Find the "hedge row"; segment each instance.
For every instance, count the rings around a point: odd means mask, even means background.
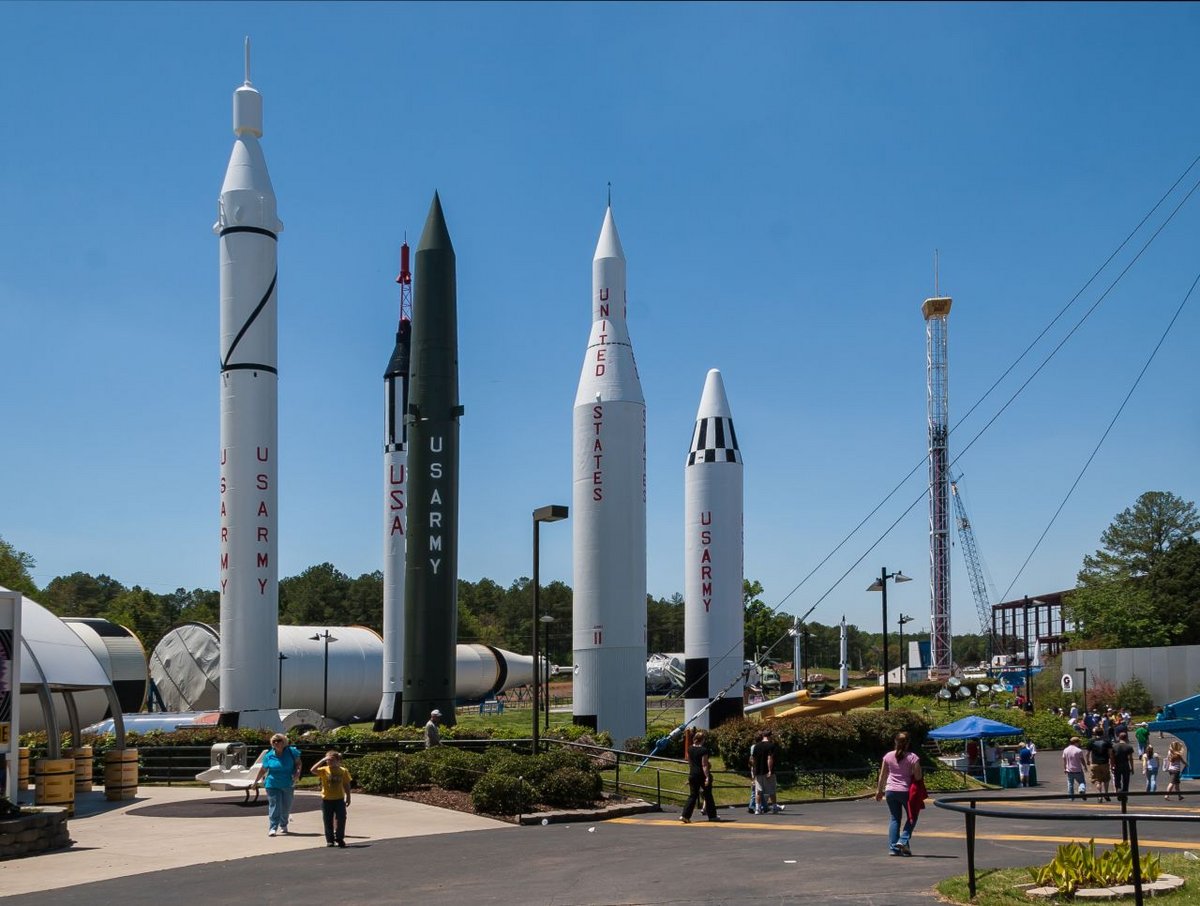
[[[809,770],[841,766],[857,766],[866,761],[877,763],[893,747],[895,735],[902,731],[910,733],[912,749],[920,749],[932,725],[926,717],[908,710],[885,711],[859,708],[844,715],[780,718],[770,722],[779,748],[777,760],[783,770]],[[723,724],[711,734],[728,770],[747,770],[750,748],[763,728],[762,722],[740,719]]]
[[[494,747],[483,753],[442,747],[409,754],[377,752],[352,761],[347,765],[360,787],[370,794],[392,794],[406,792],[432,784],[447,789],[471,793],[474,806],[479,811],[492,814],[514,814],[529,810],[537,803],[555,807],[576,808],[592,805],[601,796],[602,782],[600,772],[587,755],[564,749],[556,749],[537,756],[520,754],[501,747]]]

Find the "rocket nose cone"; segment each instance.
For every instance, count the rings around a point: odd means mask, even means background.
[[[418,252],[427,250],[442,249],[454,251],[445,220],[439,194],[435,192],[418,246]]]
[[[732,418],[731,412],[720,371],[712,368],[707,375],[697,415],[697,419],[716,417]]]
[[[594,256],[594,260],[609,258],[625,259],[610,205],[607,210]]]

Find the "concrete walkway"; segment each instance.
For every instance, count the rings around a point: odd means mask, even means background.
[[[107,803],[101,790],[78,795],[76,816],[68,823],[74,846],[58,852],[0,862],[0,898],[189,866],[325,847],[319,796],[316,791],[298,791],[287,836],[268,837],[265,793],[257,804],[244,805],[242,793],[212,793],[205,788],[142,786],[135,800]],[[513,824],[397,799],[362,795],[354,796],[347,820],[347,846],[383,840],[480,830],[517,829]]]

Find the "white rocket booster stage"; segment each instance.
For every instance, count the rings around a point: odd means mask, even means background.
[[[744,613],[743,608],[743,464],[720,371],[712,369],[707,374],[684,474],[685,491],[684,540],[685,594],[685,717],[689,722],[715,695],[725,694],[696,720],[695,727],[711,728],[742,714]]]
[[[628,738],[645,734],[646,588],[646,510],[645,405],[626,323],[626,262],[609,206],[593,260],[593,322],[573,411],[573,531],[574,591],[573,596],[574,722],[609,732],[618,747]]]
[[[401,248],[401,267],[397,281],[401,288],[401,309],[394,348],[385,373],[384,434],[383,579],[383,651],[382,694],[374,725],[375,731],[382,731],[400,722],[403,675],[404,629],[404,594],[406,559],[407,501],[407,432],[405,419],[408,403],[412,323],[409,319],[411,284],[408,243],[404,242]]]
[[[221,410],[220,419],[220,519],[221,723],[232,726],[279,728],[278,710],[277,423],[277,235],[283,227],[276,214],[276,201],[259,141],[262,134],[262,97],[249,80],[249,42],[247,38],[245,83],[233,93],[233,128],[236,138],[220,195],[217,221],[213,228],[219,237]]]

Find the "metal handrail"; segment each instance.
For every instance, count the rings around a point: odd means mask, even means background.
[[[1139,792],[1135,793],[1115,793],[1120,805],[1120,812],[1041,811],[1037,812],[1023,812],[1013,809],[978,808],[977,803],[1001,802],[1009,806],[1034,801],[1071,801],[1070,794],[1047,794],[1024,796],[1018,798],[974,795],[957,795],[935,800],[934,806],[962,813],[965,819],[966,833],[969,895],[973,898],[976,893],[975,854],[975,824],[978,816],[1005,819],[1022,818],[1027,820],[1106,821],[1119,820],[1122,824],[1122,839],[1128,841],[1132,852],[1133,882],[1136,906],[1143,906],[1144,900],[1137,829],[1137,821],[1162,821],[1180,823],[1200,823],[1200,815],[1128,812],[1128,798],[1156,796],[1160,793]]]

